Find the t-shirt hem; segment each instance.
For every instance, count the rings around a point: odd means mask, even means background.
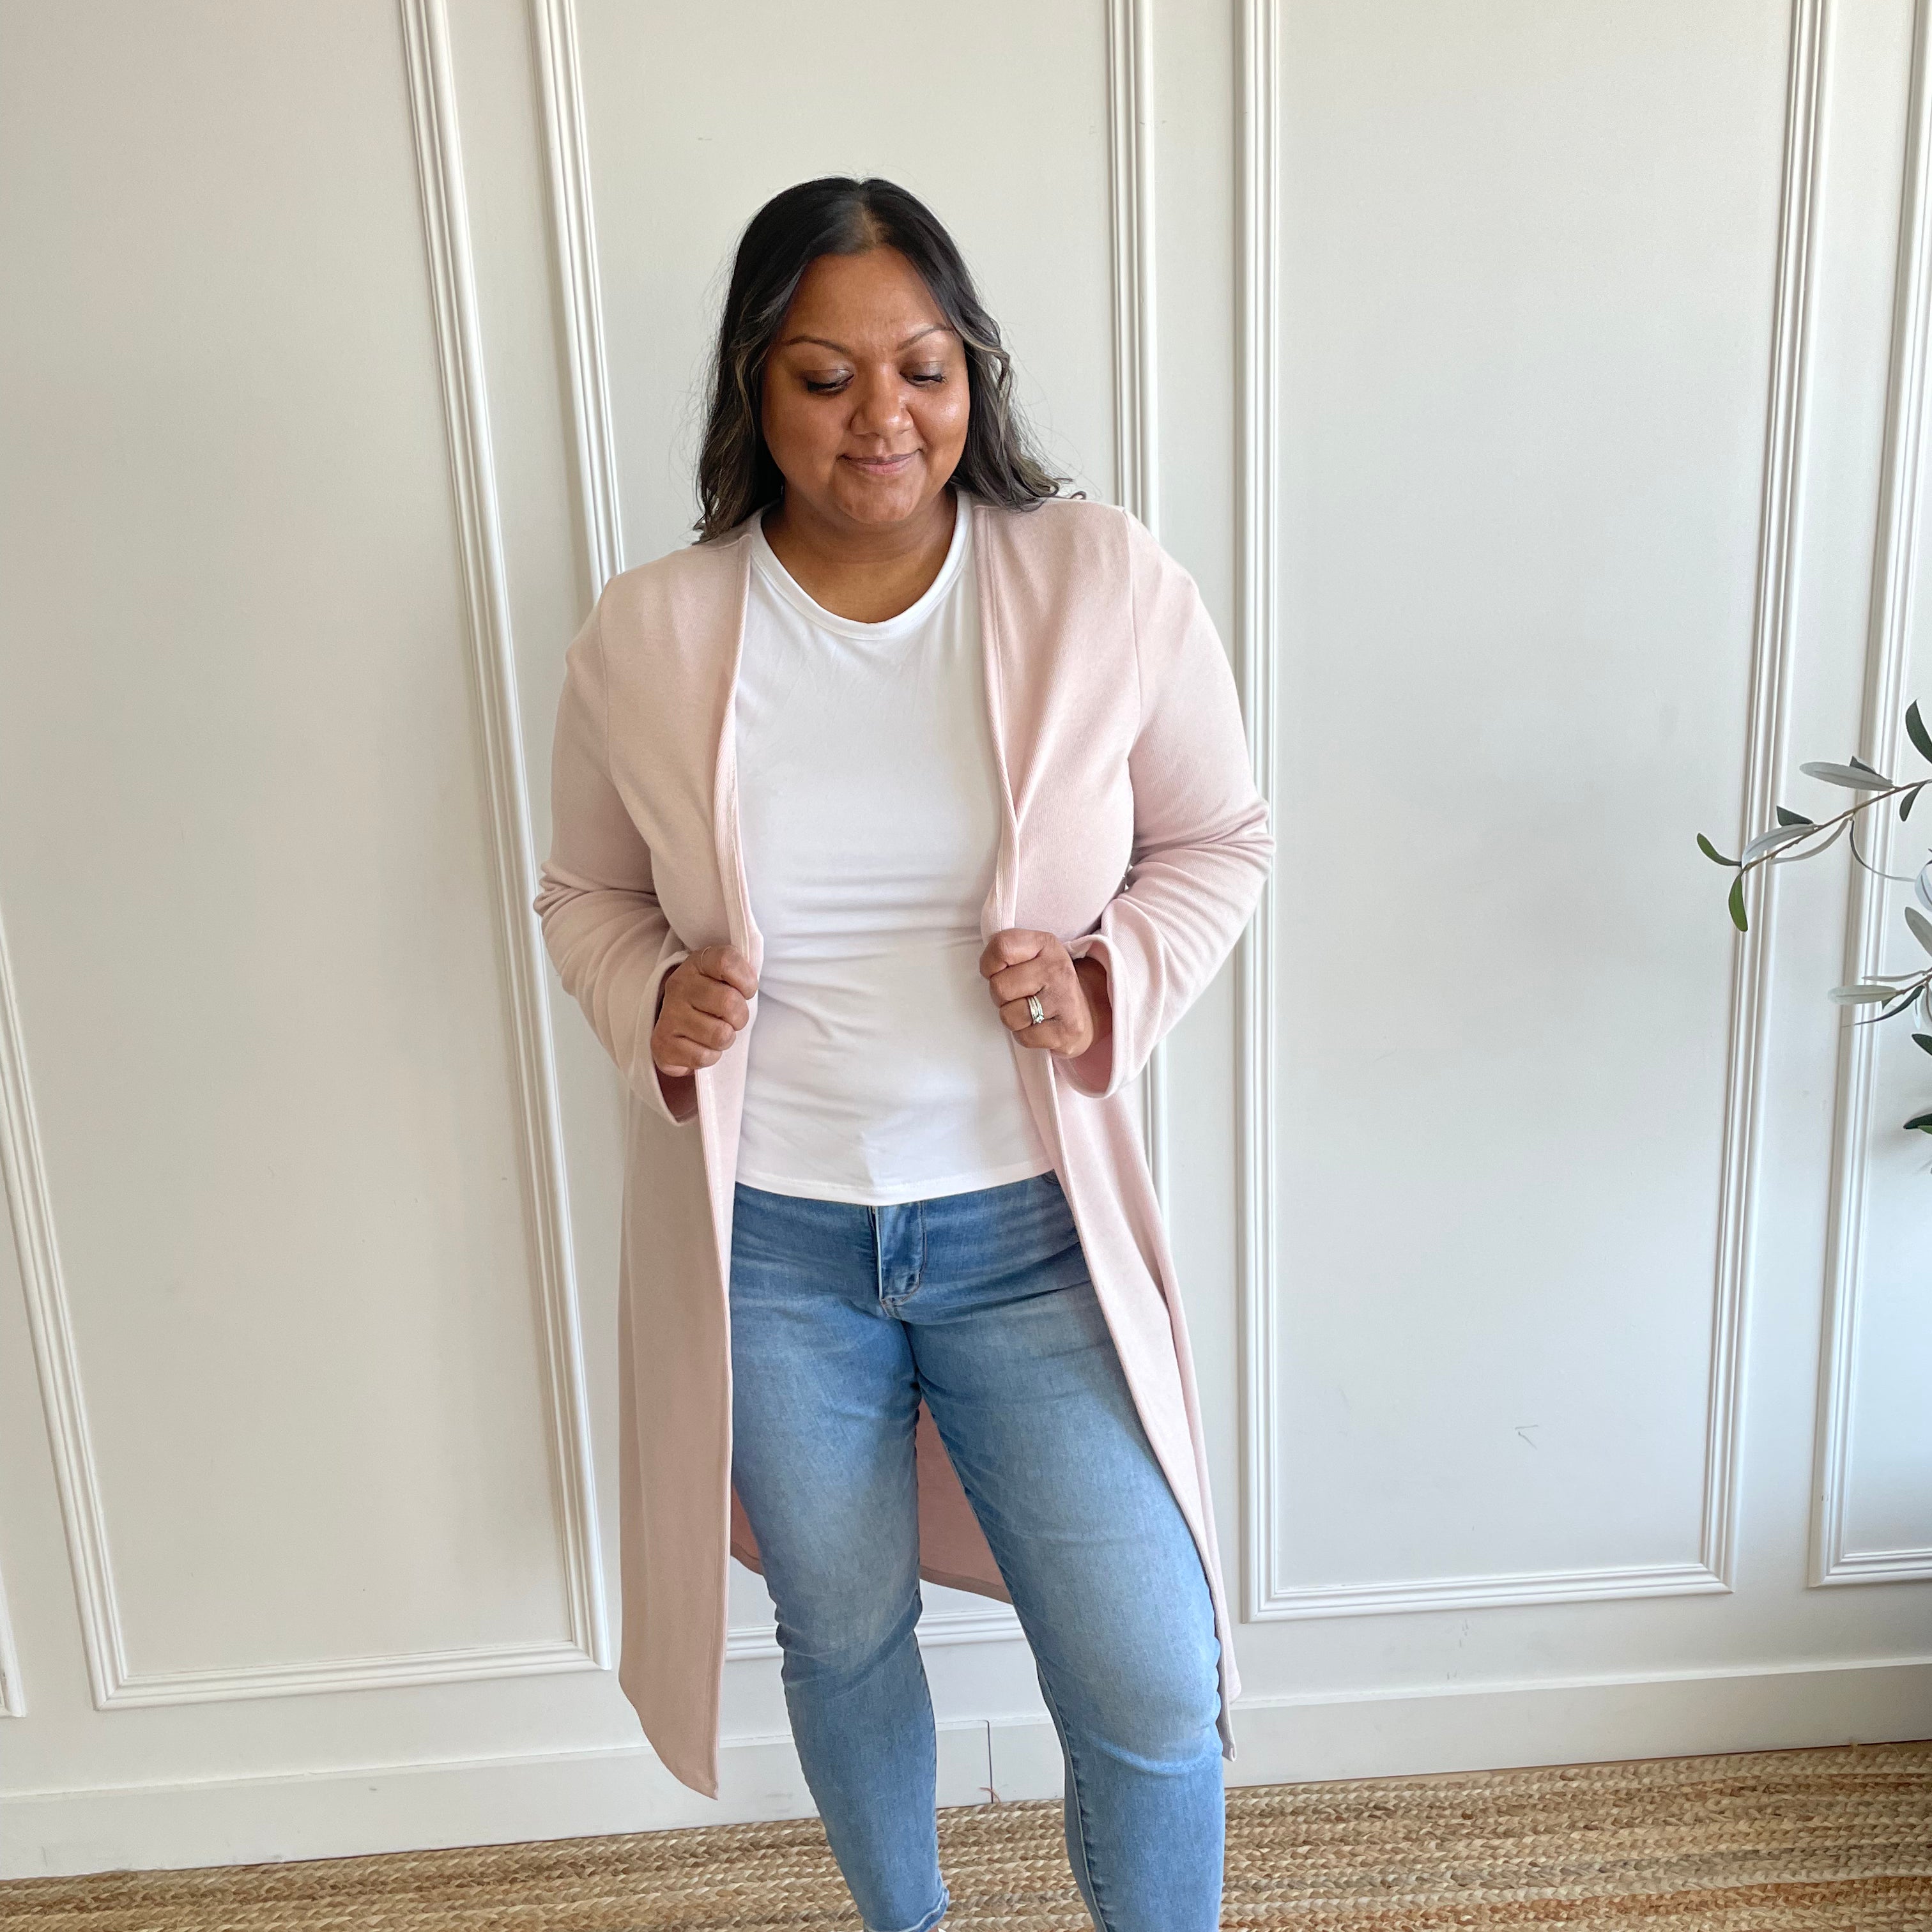
[[[827,1199],[862,1205],[899,1204],[1004,1184],[1054,1170],[1050,1155],[988,1169],[902,1184],[860,1184],[764,1174],[741,1168],[736,1180],[763,1190],[803,1198]]]

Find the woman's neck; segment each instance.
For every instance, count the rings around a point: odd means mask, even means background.
[[[838,525],[807,510],[802,513],[785,499],[766,513],[762,526],[766,540],[788,573],[823,609],[855,622],[883,622],[910,608],[936,579],[950,549],[957,515],[963,512],[953,489],[948,484],[923,512],[902,524],[876,526]]]

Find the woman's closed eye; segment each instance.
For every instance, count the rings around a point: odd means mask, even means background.
[[[834,378],[820,380],[808,376],[802,379],[804,387],[812,394],[832,394],[845,386],[850,380],[848,376],[842,376]],[[926,386],[936,386],[945,382],[946,373],[944,368],[908,373],[908,380]]]

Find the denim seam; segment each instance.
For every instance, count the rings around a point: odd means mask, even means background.
[[[1049,1686],[1046,1670],[1040,1659],[1040,1646],[1017,1604],[1013,1605],[1030,1650],[1032,1653],[1043,1698],[1061,1742],[1074,1796],[1074,1817],[1079,1841],[1081,1863],[1086,1875],[1088,1887],[1094,1894],[1092,1911],[1100,1916],[1099,1932],[1114,1932],[1108,1921],[1112,1916],[1103,1910],[1087,1850],[1089,1833],[1076,1759],[1058,1702]],[[964,1470],[958,1470],[961,1484],[976,1518],[980,1517],[980,1502]],[[934,1426],[938,1427],[938,1417],[934,1414]]]
[[[1099,1932],[1113,1932],[1111,1913],[1106,1910],[1088,1852],[1089,1832],[1076,1756],[1057,1700],[1047,1682],[1046,1672],[1039,1672],[1042,1694],[1058,1732],[1066,1756],[1073,1799],[1073,1815],[1078,1839],[1079,1856],[1094,1911],[1099,1917]]]

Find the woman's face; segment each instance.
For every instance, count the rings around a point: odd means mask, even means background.
[[[966,436],[970,400],[963,344],[945,321],[921,277],[898,250],[883,245],[854,256],[820,256],[802,276],[765,368],[761,426],[772,457],[785,478],[788,510],[805,507],[830,524],[878,528],[915,519],[937,499],[959,461]]]

